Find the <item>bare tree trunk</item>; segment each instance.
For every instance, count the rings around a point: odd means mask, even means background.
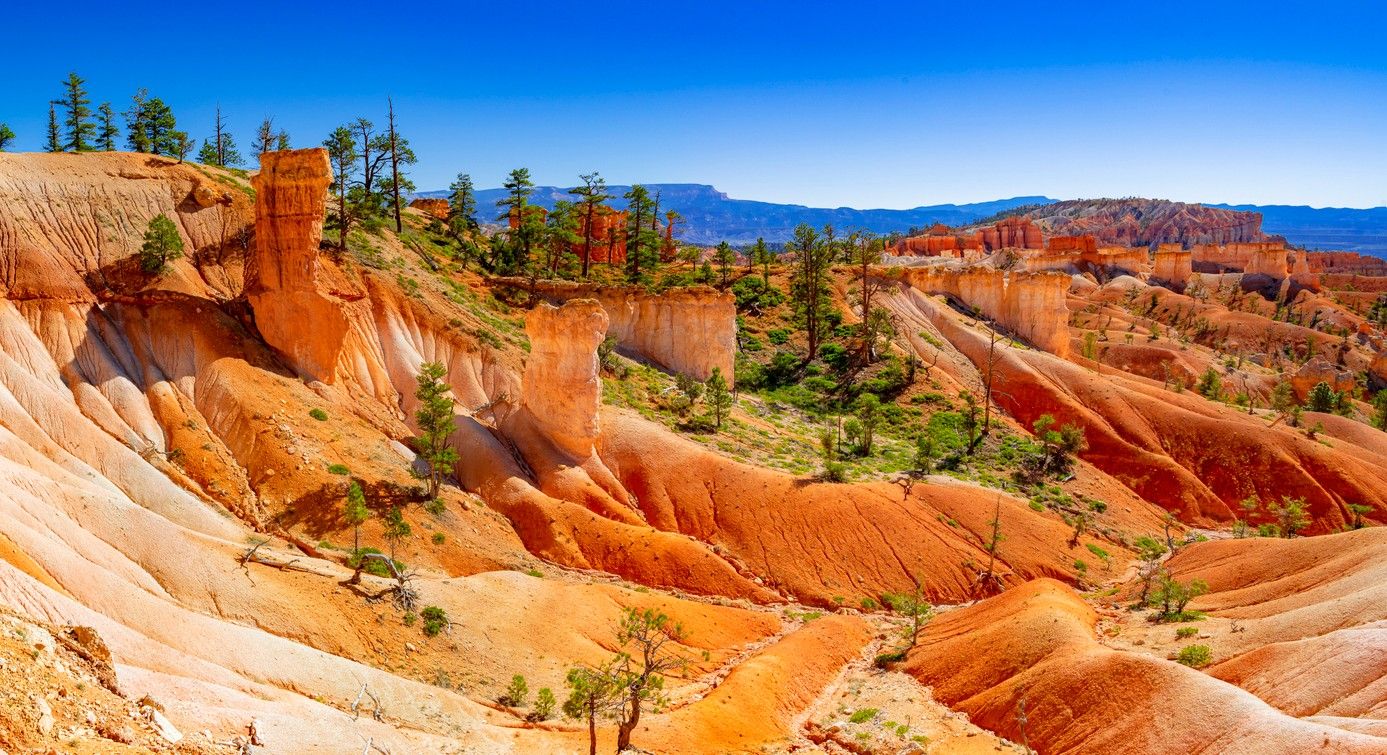
[[[393,211],[397,233],[402,232],[400,188],[398,168],[399,155],[395,116],[393,110],[393,99],[388,97],[388,116],[389,138],[391,153],[392,190],[394,206]]]

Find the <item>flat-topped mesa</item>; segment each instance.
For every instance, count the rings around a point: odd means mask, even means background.
[[[616,339],[621,351],[648,361],[665,370],[705,381],[716,367],[732,385],[737,344],[736,304],[734,295],[704,286],[669,290],[655,295],[637,287],[611,287],[571,282],[543,281],[535,285],[535,294],[555,304],[577,299],[592,299],[600,304],[609,317],[608,333]],[[529,289],[528,282],[517,279],[500,279],[499,283]]]
[[[529,422],[559,448],[577,460],[592,457],[600,429],[598,418],[602,391],[597,350],[607,334],[609,318],[601,304],[591,299],[573,299],[558,307],[542,302],[527,314],[525,327],[531,348],[523,379],[523,412],[529,415]]]
[[[947,267],[937,266],[889,268],[886,274],[890,277],[898,276],[904,282],[923,293],[947,295],[972,308],[1038,348],[1062,357],[1069,354],[1068,311],[1065,300],[1071,277],[1054,272],[1006,272],[990,266]]]
[[[247,294],[260,332],[266,342],[289,358],[292,365],[303,374],[326,383],[335,383],[337,363],[350,327],[341,304],[356,297],[341,294],[344,287],[320,280],[323,274],[319,253],[327,191],[332,178],[326,149],[316,148],[265,153],[260,156],[261,170],[252,180],[256,191],[256,241],[248,278]]]
[[[1151,279],[1166,284],[1180,291],[1184,289],[1192,275],[1192,266],[1193,252],[1184,249],[1181,243],[1161,243],[1154,254]]]

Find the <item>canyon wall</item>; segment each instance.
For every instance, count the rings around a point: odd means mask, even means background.
[[[978,311],[1038,348],[1062,357],[1067,356],[1069,349],[1068,313],[1066,295],[1070,280],[1070,276],[1051,272],[1006,272],[985,266],[951,267],[938,265],[929,267],[912,267],[892,268],[883,272],[884,277],[896,277],[913,288],[926,293],[947,295]]]
[[[670,290],[655,295],[639,288],[613,287],[568,282],[545,281],[537,284],[536,293],[550,302],[561,303],[575,299],[592,299],[600,304],[609,317],[608,333],[615,338],[623,351],[648,361],[665,370],[706,380],[716,367],[732,385],[737,341],[735,296],[728,292],[720,292],[705,286]],[[503,278],[501,284],[528,288],[528,282]]]
[[[1330,273],[1359,274],[1375,276],[1387,276],[1387,259],[1351,252],[1308,252],[1307,262],[1311,271],[1317,273]]]
[[[1148,271],[1148,251],[1143,247],[1095,247],[1093,237],[1078,237],[1077,242],[1062,242],[1059,249],[1052,247],[1044,251],[1028,255],[1022,258],[1024,269],[1031,272],[1048,271],[1060,271],[1072,274],[1089,273],[1102,278],[1124,275],[1140,276]]]
[[[1049,239],[1046,246],[1049,251],[1057,253],[1064,252],[1097,253],[1097,239],[1089,234],[1082,236],[1056,236]]]
[[[573,299],[559,307],[542,302],[527,314],[525,328],[531,348],[523,379],[523,410],[530,415],[530,421],[557,446],[577,460],[592,457],[599,432],[598,413],[603,399],[597,350],[607,334],[609,319],[601,304],[592,299]]]
[[[1280,242],[1250,242],[1252,243],[1204,244],[1196,244],[1191,248],[1194,269],[1199,272],[1213,273],[1232,272],[1245,272],[1255,256],[1261,256],[1262,261],[1256,264],[1263,267],[1275,265],[1269,259],[1269,252],[1278,251],[1285,255],[1285,245]]]
[[[1192,274],[1192,261],[1193,253],[1185,249],[1179,244],[1160,244],[1154,255],[1153,268],[1151,278],[1171,285],[1180,290],[1187,284]]]
[[[980,238],[982,247],[989,251],[1006,248],[1039,249],[1043,247],[1042,229],[1026,218],[1012,217],[1003,219],[989,228],[980,229]]]

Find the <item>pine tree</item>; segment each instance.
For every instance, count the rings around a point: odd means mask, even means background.
[[[384,526],[383,534],[389,544],[390,550],[390,559],[392,563],[396,561],[396,552],[398,543],[412,534],[412,528],[404,518],[401,509],[397,507],[390,507],[383,516]]]
[[[54,102],[66,110],[64,121],[66,128],[66,140],[62,149],[79,152],[92,150],[91,139],[97,129],[90,119],[92,114],[84,80],[73,71],[62,84],[64,91],[62,98]]]
[[[358,156],[356,144],[352,129],[346,125],[337,127],[324,142],[323,146],[327,148],[330,162],[333,169],[333,186],[339,203],[335,216],[329,215],[328,225],[339,231],[338,250],[345,252],[353,215],[348,205],[348,195]]]
[[[718,265],[721,287],[726,287],[731,273],[732,266],[735,261],[735,254],[730,244],[724,240],[717,245],[714,257]]]
[[[355,141],[361,165],[360,181],[354,187],[354,211],[358,219],[364,222],[380,217],[383,209],[383,202],[379,190],[381,186],[381,171],[389,155],[389,146],[388,135],[377,132],[373,123],[365,118],[358,118],[349,126]]]
[[[776,255],[769,250],[764,238],[759,237],[753,246],[749,257],[754,263],[762,266],[762,272],[763,284],[769,285],[769,275],[770,265],[776,260]]]
[[[568,190],[570,194],[577,196],[583,219],[583,249],[581,263],[581,275],[585,280],[589,275],[592,247],[594,236],[594,227],[597,210],[605,202],[613,198],[607,191],[607,184],[597,171],[592,173],[579,175],[584,185]]]
[[[390,189],[394,219],[397,233],[402,232],[402,192],[407,193],[414,190],[415,186],[406,176],[401,167],[414,164],[416,159],[407,139],[399,134],[393,106],[393,99],[388,98],[388,126],[387,135],[389,159],[391,168]]]
[[[794,270],[791,283],[791,293],[797,325],[806,333],[808,344],[806,363],[814,358],[823,335],[831,305],[829,294],[829,270],[835,255],[835,249],[831,237],[831,227],[825,228],[827,238],[822,238],[809,224],[801,224],[795,229],[793,238],[786,246],[795,256]]]
[[[232,135],[227,127],[226,122],[218,104],[215,115],[213,135],[210,141],[205,139],[202,148],[199,153],[199,163],[221,167],[235,166],[241,163],[242,159],[236,146]]]
[[[454,400],[450,393],[450,387],[445,380],[446,370],[441,363],[423,363],[416,379],[417,385],[415,396],[418,402],[415,418],[420,431],[416,441],[420,455],[429,467],[427,477],[430,499],[437,498],[443,477],[459,459],[456,450],[447,442],[454,429]]]
[[[720,429],[724,418],[733,406],[733,399],[726,380],[719,367],[714,367],[705,385],[706,402],[713,415],[715,429]]]
[[[166,269],[168,262],[183,256],[184,244],[173,221],[162,213],[150,220],[139,254],[141,267],[147,273],[159,273]]]
[[[364,491],[358,482],[353,480],[349,485],[343,512],[343,517],[347,524],[353,528],[353,555],[360,552],[360,526],[369,519],[370,512],[366,505]]]
[[[574,272],[573,267],[577,261],[571,250],[579,241],[578,226],[578,210],[573,203],[563,200],[557,200],[553,209],[547,214],[543,244],[544,254],[544,268],[550,277],[559,278],[573,278]]]
[[[100,125],[96,140],[97,148],[102,151],[110,152],[116,150],[116,139],[119,135],[119,129],[115,124],[113,108],[109,102],[103,102],[98,109]]]
[[[477,204],[475,189],[469,174],[459,173],[456,179],[449,187],[449,211],[448,215],[450,226],[457,225],[456,231],[474,231],[478,226],[476,218]]]
[[[45,144],[45,151],[52,153],[56,153],[64,151],[61,139],[61,133],[54,105],[50,103],[50,106],[47,129],[47,136]]]
[[[191,147],[192,141],[186,138],[186,134],[177,130],[176,120],[170,108],[160,98],[149,98],[146,89],[140,89],[132,97],[132,109],[125,111],[128,145],[133,151],[171,156],[185,156]]]
[[[504,210],[497,220],[510,224],[500,266],[504,272],[514,273],[526,270],[530,264],[532,249],[542,230],[537,213],[532,210],[529,201],[534,186],[527,168],[519,168],[512,171],[503,185],[508,194],[495,204]]]
[[[1327,382],[1321,381],[1314,385],[1307,397],[1305,408],[1310,411],[1325,413],[1332,412],[1336,403],[1335,391]]]
[[[6,151],[7,147],[12,143],[15,138],[15,134],[6,123],[0,123],[0,152]]]
[[[623,195],[627,202],[626,255],[626,278],[631,283],[643,283],[654,270],[659,260],[658,250],[660,238],[654,227],[658,216],[658,200],[652,197],[643,185],[635,185]]]

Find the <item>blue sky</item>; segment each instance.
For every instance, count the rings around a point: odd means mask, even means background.
[[[496,186],[511,167],[528,166],[539,183],[571,184],[579,173],[599,170],[612,182],[708,182],[736,197],[822,206],[903,207],[1037,194],[1060,198],[1139,195],[1193,201],[1359,207],[1387,205],[1387,9],[1376,2],[1258,3],[875,2],[531,3],[194,3],[132,11],[121,2],[36,4],[0,9],[0,46],[7,58],[0,115],[19,135],[17,149],[39,149],[48,101],[69,69],[88,78],[94,101],[110,100],[119,111],[141,85],[171,103],[184,129],[205,137],[218,101],[244,147],[264,114],[290,131],[296,147],[318,143],[333,126],[362,114],[381,121],[390,94],[421,161],[414,175],[420,188],[443,188],[457,171],[471,172],[480,186]]]

